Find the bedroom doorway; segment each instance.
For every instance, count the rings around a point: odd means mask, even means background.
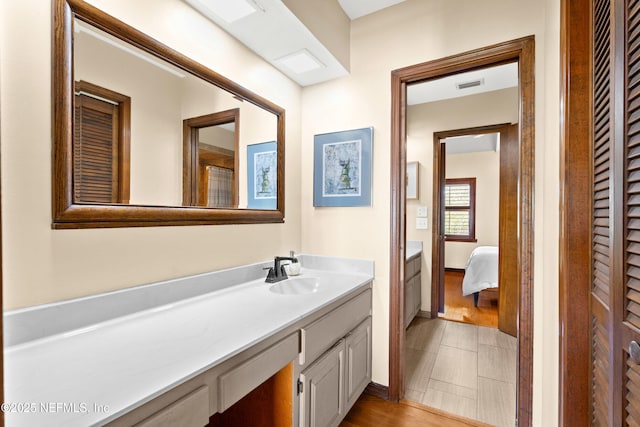
[[[483,326],[495,327],[514,338],[517,333],[516,321],[518,310],[517,267],[518,263],[516,241],[513,236],[517,235],[518,124],[502,124],[437,132],[433,135],[433,168],[434,172],[433,197],[433,234],[431,316]],[[488,109],[500,117],[517,119],[517,87],[485,93],[484,97],[496,101]]]
[[[389,385],[388,390],[382,390],[390,400],[397,401],[405,396],[404,376],[406,367],[404,315],[404,296],[406,233],[409,213],[406,208],[407,138],[406,128],[407,98],[407,85],[516,61],[518,65],[518,126],[520,138],[518,149],[518,181],[517,215],[518,233],[516,237],[518,306],[519,315],[517,320],[516,415],[519,424],[527,425],[531,424],[532,392],[533,321],[532,314],[533,266],[533,227],[534,115],[534,37],[530,36],[392,71],[391,170],[391,209],[390,280]],[[425,258],[431,256],[428,246],[425,251]]]
[[[518,81],[517,64],[511,63],[412,85],[407,88],[407,113],[406,126],[407,164],[418,163],[431,173],[420,174],[419,181],[422,191],[413,198],[407,197],[407,215],[412,218],[406,224],[407,248],[415,239],[432,247],[432,254],[424,256],[422,271],[431,272],[424,277],[425,291],[431,290],[431,319],[415,318],[406,329],[405,363],[405,399],[496,426],[513,426],[515,422],[517,339],[498,330],[498,283],[500,230],[514,236],[517,229],[500,226],[508,217],[504,208],[517,205],[515,187],[518,175],[510,177],[505,173],[517,169],[517,158],[510,155],[517,146],[517,127],[506,122],[518,121]],[[421,229],[417,215],[415,225],[412,216],[421,206],[430,211],[431,228]],[[484,82],[473,90],[456,90],[456,85],[476,79]],[[441,85],[451,90],[437,97],[420,96],[418,92],[437,93]],[[488,122],[506,124],[458,128]],[[508,259],[505,265],[517,265],[517,259]],[[480,297],[476,308],[473,290]],[[514,300],[505,308],[518,308]],[[508,168],[510,159],[516,168]],[[513,202],[509,203],[505,194],[509,194]],[[405,289],[410,292],[414,289],[409,284]],[[425,309],[428,300],[423,298]],[[516,252],[507,250],[506,255]]]

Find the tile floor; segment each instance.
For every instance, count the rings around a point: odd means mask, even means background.
[[[500,427],[513,427],[515,423],[516,393],[516,357],[517,343],[515,338],[503,333],[497,329],[449,321],[442,319],[428,319],[416,317],[407,330],[406,340],[405,383],[405,395],[406,399]]]

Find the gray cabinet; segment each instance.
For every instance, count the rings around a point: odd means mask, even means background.
[[[300,374],[300,426],[317,427],[329,427],[338,425],[346,413],[345,408],[344,390],[345,374],[345,340],[340,340],[337,344],[325,353],[307,369]]]
[[[352,407],[371,380],[371,370],[372,330],[371,317],[369,317],[348,335],[345,340],[346,373],[345,382],[345,394],[347,411]]]
[[[298,422],[300,427],[327,427],[338,426],[348,411],[371,381],[372,337],[371,304],[371,290],[367,289],[312,323],[301,328],[302,347],[299,362],[300,370],[298,386]]]
[[[362,393],[371,380],[371,318],[369,315],[365,320],[320,357],[300,374],[299,390],[300,394],[299,402],[300,406],[300,426],[307,427],[326,427],[337,426]]]
[[[413,319],[420,310],[421,306],[421,253],[420,253],[408,259],[405,266],[405,328],[408,327]]]
[[[209,422],[209,392],[207,387],[203,386],[193,392],[170,405],[160,410],[147,419],[135,425],[135,427],[170,427],[178,425],[186,427],[201,427],[206,426]]]

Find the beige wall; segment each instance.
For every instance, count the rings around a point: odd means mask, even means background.
[[[349,44],[350,26],[350,20],[339,4],[337,0],[310,1],[306,0],[283,0],[283,2],[291,11],[313,34],[341,64],[348,71],[350,67],[350,48]]]
[[[510,88],[491,92],[410,106],[407,113],[407,161],[420,161],[420,200],[407,200],[407,239],[423,241],[423,271],[428,273],[422,275],[422,309],[429,312],[431,304],[431,270],[432,241],[433,161],[433,133],[437,132],[505,123],[516,123],[518,119],[518,88]],[[448,242],[444,252],[447,258],[450,249],[462,249],[462,253],[455,254],[455,259],[466,257],[461,267],[447,266],[462,269],[470,252],[473,248],[471,243],[456,243]],[[428,210],[429,229],[415,229],[416,206],[427,206]]]
[[[535,426],[557,426],[558,390],[558,294],[557,249],[558,232],[559,0],[486,0],[478,3],[461,0],[411,0],[352,22],[351,36],[351,76],[301,90],[281,74],[178,0],[94,0],[100,6],[145,32],[287,109],[286,191],[286,224],[262,225],[140,228],[93,230],[51,230],[51,104],[50,87],[51,4],[50,0],[0,1],[0,84],[2,120],[1,134],[4,309],[13,309],[267,259],[292,248],[312,253],[374,259],[377,267],[374,288],[374,344],[373,381],[388,385],[389,252],[390,72],[394,69],[532,34],[536,35],[536,123],[535,240],[533,420]],[[374,126],[373,206],[364,208],[313,208],[313,134]],[[420,175],[429,175],[431,167],[423,164]]]
[[[533,382],[533,421],[536,426],[557,426],[558,414],[559,367],[558,360],[559,351],[558,338],[561,333],[559,329],[558,249],[559,231],[559,196],[560,108],[559,98],[560,88],[560,4],[559,0],[545,0],[545,35],[542,41],[544,44],[539,55],[544,56],[543,66],[538,65],[540,75],[544,73],[545,79],[541,83],[536,76],[536,91],[541,99],[536,110],[536,139],[535,190],[536,194],[535,217],[536,234],[534,255],[536,260],[534,267],[535,286],[533,291],[534,309],[534,335],[533,339],[534,355],[533,365],[534,376],[539,376]]]
[[[4,308],[11,309],[60,300],[233,266],[270,259],[276,254],[287,254],[290,249],[301,250],[300,233],[300,104],[301,88],[179,0],[94,1],[101,7],[125,21],[286,109],[286,223],[263,225],[173,227],[78,230],[51,230],[51,217],[51,0],[33,0],[28,2],[0,1],[0,50],[2,57],[0,73],[2,122],[1,132]]]
[[[499,152],[477,152],[462,154],[447,154],[446,159],[446,178],[463,178],[476,177],[476,187],[475,234],[477,242],[445,242],[445,268],[464,269],[470,254],[477,246],[498,246],[499,224]]]
[[[557,298],[546,294],[557,292],[557,265],[547,265],[557,254],[557,170],[558,144],[557,133],[559,106],[558,100],[559,4],[557,0],[537,1],[490,0],[479,2],[460,0],[408,0],[400,4],[353,21],[351,32],[351,76],[303,89],[302,150],[302,239],[304,251],[375,259],[376,279],[374,284],[373,381],[388,385],[389,262],[390,90],[390,72],[394,69],[533,34],[536,38],[535,64],[536,92],[535,268],[534,313],[534,425],[552,426],[557,423],[557,318]],[[368,208],[313,208],[313,134],[366,127],[374,126],[374,147],[373,206]],[[430,249],[427,244],[425,254],[429,259]],[[420,171],[429,174],[430,165]],[[554,156],[554,160],[547,162],[545,156]]]

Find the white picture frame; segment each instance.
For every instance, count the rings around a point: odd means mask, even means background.
[[[413,162],[408,162],[406,166],[406,200],[419,200],[419,162],[415,161]]]

